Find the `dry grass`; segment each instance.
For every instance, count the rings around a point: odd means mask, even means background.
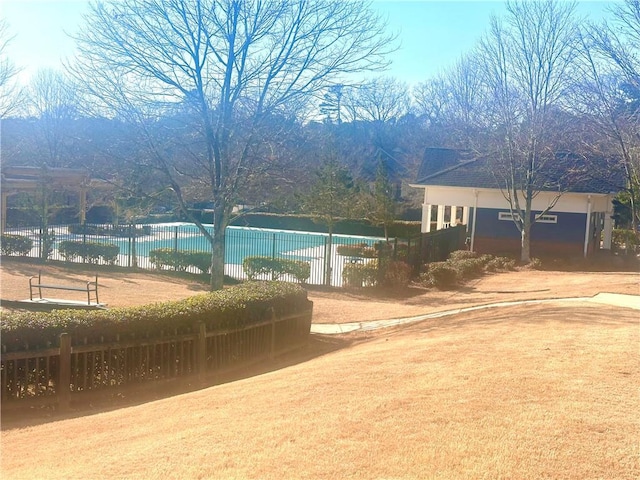
[[[351,346],[294,366],[223,385],[138,406],[2,432],[2,479],[111,478],[337,479],[342,478],[462,479],[466,478],[569,479],[634,479],[640,477],[639,448],[640,324],[635,310],[571,303],[485,310],[357,337]]]

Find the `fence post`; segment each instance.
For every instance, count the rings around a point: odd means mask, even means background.
[[[174,232],[174,243],[173,247],[175,253],[176,252],[178,251],[178,226],[176,226]]]
[[[275,357],[276,343],[276,315],[273,307],[269,307],[269,312],[271,323],[271,336],[270,353],[269,357],[272,361]]]
[[[205,324],[201,322],[198,325],[197,353],[197,370],[199,375],[202,380],[206,371],[206,328]]]
[[[56,391],[58,399],[58,408],[62,410],[67,409],[70,403],[71,373],[71,336],[67,333],[62,333],[60,336],[59,359],[59,376]]]
[[[272,251],[271,255],[273,261],[276,257],[276,233],[273,233],[272,242]],[[271,274],[271,281],[275,280],[275,272],[273,268],[272,267]]]

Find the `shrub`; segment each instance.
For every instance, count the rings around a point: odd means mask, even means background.
[[[261,275],[270,275],[273,280],[278,280],[283,275],[289,274],[295,278],[300,283],[305,283],[311,272],[311,268],[310,263],[298,260],[294,260],[261,256],[247,257],[243,260],[243,270],[250,280],[255,280]]]
[[[378,256],[376,248],[367,244],[363,242],[363,243],[352,245],[339,245],[337,248],[337,253],[344,256],[354,257],[369,258],[374,258]]]
[[[311,310],[312,303],[307,298],[306,291],[297,285],[278,282],[253,282],[230,287],[220,291],[198,295],[179,301],[157,303],[136,307],[105,310],[59,310],[48,313],[38,312],[0,312],[0,334],[7,351],[18,351],[24,349],[44,348],[58,344],[60,334],[66,332],[72,336],[72,345],[97,342],[122,340],[134,337],[159,338],[166,332],[190,332],[199,323],[204,323],[209,331],[237,328],[261,322],[268,318],[272,309],[278,317]]]
[[[397,286],[405,286],[409,284],[412,274],[412,267],[404,261],[390,261],[387,266],[384,274],[385,284]]]
[[[463,260],[470,259],[474,259],[478,258],[478,256],[477,252],[473,251],[465,250],[456,250],[452,252],[451,252],[449,256],[449,259],[453,261]]]
[[[0,236],[0,250],[3,255],[15,255],[24,256],[28,254],[33,247],[33,241],[29,238],[25,236],[17,235],[5,234]]]
[[[447,262],[434,262],[427,265],[427,271],[423,274],[421,278],[423,282],[430,286],[433,286],[440,289],[449,289],[456,286],[458,279],[458,272]]]
[[[612,243],[616,248],[621,249],[631,250],[640,245],[640,234],[628,229],[614,229],[612,233]]]
[[[459,281],[480,276],[484,271],[485,264],[482,259],[470,257],[472,258],[463,258],[456,260],[451,259],[446,262],[450,265],[450,267],[457,271]]]
[[[162,248],[149,251],[149,261],[158,269],[162,269],[167,267],[176,271],[183,272],[187,271],[190,266],[202,273],[209,273],[211,264],[211,253],[202,251],[188,251],[176,250],[169,248]]]
[[[538,258],[533,258],[533,256],[530,260],[529,264],[528,262],[528,267],[535,270],[539,270],[542,269],[542,261]]]
[[[343,284],[348,287],[353,287],[376,286],[378,275],[378,263],[376,260],[372,260],[364,263],[349,263],[344,266],[342,273]]]
[[[506,257],[495,257],[488,260],[485,266],[485,270],[488,272],[505,271],[511,271],[515,270],[516,264],[516,260]]]
[[[118,245],[106,243],[108,244],[93,242],[61,241],[58,247],[58,251],[66,261],[73,261],[77,258],[81,258],[84,262],[92,264],[98,264],[101,260],[105,263],[112,265],[116,263],[120,248]]]

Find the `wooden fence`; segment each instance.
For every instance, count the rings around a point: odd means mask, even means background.
[[[311,325],[311,309],[304,312],[277,318],[272,310],[267,320],[241,328],[208,331],[204,324],[197,325],[191,332],[180,334],[176,332],[153,339],[129,339],[116,342],[72,345],[71,336],[65,333],[60,335],[59,347],[30,351],[9,352],[1,354],[1,400],[4,407],[30,402],[41,403],[57,403],[60,408],[68,407],[72,399],[82,393],[103,391],[144,383],[212,373],[225,373],[265,359],[272,358],[307,344]]]

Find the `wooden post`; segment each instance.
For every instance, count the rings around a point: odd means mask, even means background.
[[[57,388],[58,408],[62,410],[69,408],[70,402],[71,374],[71,336],[67,333],[62,333],[60,336],[60,354],[59,375]]]
[[[197,369],[198,373],[201,378],[203,377],[206,371],[206,327],[204,323],[198,323],[198,333],[197,360]]]

